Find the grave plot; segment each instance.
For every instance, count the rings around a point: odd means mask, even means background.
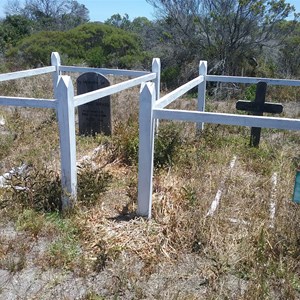
[[[252,174],[246,171],[241,164],[236,163],[236,157],[230,162],[228,170],[221,174],[221,179],[219,187],[208,211],[205,217],[219,217],[220,215],[226,220],[238,226],[245,225],[251,227],[251,222],[254,222],[253,211],[259,210],[261,214],[263,214],[264,225],[274,228],[276,221],[277,210],[278,210],[281,204],[278,198],[277,190],[280,189],[280,184],[277,172],[273,172],[270,178],[261,174],[257,173]],[[291,204],[292,198],[284,199]]]
[[[250,112],[254,115],[263,116],[263,113],[267,113],[278,114],[282,113],[283,109],[283,105],[276,103],[266,103],[265,100],[267,86],[267,82],[258,82],[256,89],[256,95],[254,101],[250,102],[251,101],[238,101],[236,105],[236,109]],[[250,146],[254,147],[258,147],[259,145],[261,133],[261,127],[251,127]]]

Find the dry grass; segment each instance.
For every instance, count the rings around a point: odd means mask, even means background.
[[[195,125],[161,122],[160,143],[156,145],[158,161],[154,176],[153,219],[149,221],[135,216],[137,188],[137,132],[138,88],[112,97],[114,121],[114,137],[105,137],[100,135],[93,138],[77,137],[78,161],[85,155],[90,155],[90,166],[83,171],[85,178],[91,179],[83,184],[88,187],[71,215],[62,216],[22,205],[11,204],[6,193],[2,192],[2,217],[13,221],[20,234],[10,241],[7,237],[1,237],[0,252],[0,267],[17,272],[25,267],[30,247],[13,247],[21,236],[28,236],[35,240],[49,238],[45,251],[32,263],[44,266],[45,270],[52,268],[61,268],[73,272],[80,278],[90,278],[99,274],[107,280],[85,293],[82,299],[300,299],[299,251],[300,229],[300,208],[291,201],[296,166],[300,164],[299,150],[300,132],[288,132],[273,130],[263,130],[260,149],[249,148],[249,129],[230,126],[207,125],[201,137],[195,137]],[[23,161],[37,168],[52,170],[56,174],[59,169],[59,156],[57,127],[54,113],[45,110],[13,109],[2,108],[1,113],[7,121],[5,138],[0,152],[2,172]],[[22,91],[17,82],[4,88],[8,95],[16,89],[16,94],[39,93],[31,85],[47,90],[52,89],[47,84],[47,78],[42,77],[37,81],[28,80],[27,91]],[[233,112],[235,101],[208,101],[208,110]],[[291,109],[290,103],[286,103],[285,116],[299,117],[299,99]],[[212,216],[206,215],[219,189],[221,193],[220,204]],[[188,109],[195,107],[195,100],[188,97],[173,106]],[[18,253],[23,260],[9,262],[9,253]],[[276,206],[274,220],[270,210],[272,203]],[[236,159],[234,168],[229,169],[229,165],[235,155]],[[96,190],[100,179],[103,188]],[[96,192],[86,201],[94,187]],[[55,194],[53,190],[47,189],[49,196]],[[294,90],[289,97],[295,102]],[[175,132],[178,138],[174,140],[170,139]],[[274,174],[278,183],[274,186]],[[21,199],[15,196],[17,202]]]

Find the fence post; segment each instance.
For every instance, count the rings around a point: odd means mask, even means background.
[[[62,200],[62,210],[71,208],[72,202],[76,200],[77,192],[77,179],[76,156],[76,148],[75,125],[74,89],[72,82],[69,76],[60,76],[59,79],[57,89],[57,97],[58,101],[57,112],[59,125],[60,141],[61,167],[61,178],[63,191]]]
[[[204,81],[198,85],[198,111],[205,111],[205,107],[206,85],[207,65],[207,61],[200,61],[199,66],[199,75],[203,75],[204,77]],[[202,122],[198,123],[197,124],[197,129],[198,133],[202,131],[204,128],[204,123]]]
[[[139,152],[138,175],[138,205],[137,214],[146,217],[151,218],[152,196],[152,188],[154,145],[154,129],[153,108],[155,100],[155,88],[154,83],[146,83],[142,85],[140,95],[139,127]]]
[[[51,57],[51,65],[56,67],[56,71],[53,73],[52,74],[53,83],[54,97],[57,98],[56,91],[58,83],[59,77],[61,74],[60,70],[61,62],[60,56],[58,52],[52,52]]]
[[[155,73],[156,73],[156,77],[154,81],[155,85],[155,100],[157,100],[160,98],[160,94],[161,76],[161,62],[159,58],[153,58],[152,63],[152,72]],[[155,123],[155,130],[156,134],[158,132],[159,120],[157,119]]]

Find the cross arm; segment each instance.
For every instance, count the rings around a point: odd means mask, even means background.
[[[257,112],[261,112],[257,103],[249,101],[239,100],[236,104],[236,109],[239,110],[247,111],[256,113]],[[265,102],[263,108],[263,112],[266,113],[282,113],[283,109],[283,108],[282,104],[278,104],[269,102]]]

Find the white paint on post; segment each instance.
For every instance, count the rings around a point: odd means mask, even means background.
[[[160,97],[160,91],[161,73],[161,63],[159,58],[153,58],[152,65],[152,73],[154,73],[156,74],[156,78],[153,80],[155,84],[155,100],[158,100]]]
[[[155,98],[156,102],[160,97],[160,93],[161,77],[161,62],[159,58],[153,58],[152,63],[152,73],[154,73],[156,74],[156,78],[154,79],[155,87]],[[156,134],[158,131],[159,122],[158,118],[155,122],[155,130]]]
[[[57,98],[56,91],[58,83],[59,77],[61,74],[60,70],[61,62],[60,56],[58,52],[52,52],[51,57],[51,65],[55,67],[55,72],[53,72],[52,77],[53,83],[54,97]]]
[[[275,198],[276,198],[277,186],[278,176],[276,172],[272,175],[271,181],[272,187],[271,191],[270,204],[270,209],[269,207],[270,215],[270,228],[274,228],[275,218],[276,209],[276,205]]]
[[[234,156],[230,163],[227,174],[221,182],[220,187],[213,201],[209,210],[206,215],[207,216],[213,216],[216,210],[219,205],[222,194],[224,192],[225,188],[225,182],[230,173],[234,167],[236,162],[237,157],[235,156]]]
[[[77,181],[76,154],[75,120],[74,93],[74,88],[71,80],[69,76],[60,76],[59,82],[57,88],[57,93],[58,103],[57,112],[59,125],[60,139],[61,167],[61,178],[63,191],[62,200],[62,209],[67,209],[71,207],[72,201],[76,201]]]
[[[155,100],[155,87],[154,83],[147,83],[142,85],[141,89],[140,98],[139,125],[139,152],[138,175],[138,205],[137,214],[144,217],[151,218],[152,197],[152,181],[153,173],[154,139],[154,130],[153,107]]]
[[[202,111],[203,112],[205,111],[206,97],[206,85],[207,67],[207,61],[200,61],[199,66],[199,75],[204,77],[204,79],[198,86],[198,111]],[[203,130],[204,128],[204,123],[202,122],[198,123],[197,124],[197,130],[198,132]]]

